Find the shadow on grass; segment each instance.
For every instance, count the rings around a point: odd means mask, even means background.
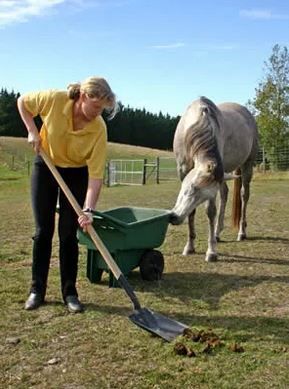
[[[245,276],[226,274],[207,273],[205,272],[199,273],[189,272],[185,273],[177,272],[164,274],[163,280],[160,287],[148,284],[145,291],[157,293],[157,295],[176,298],[185,303],[191,301],[192,299],[205,301],[212,309],[217,309],[221,298],[231,292],[246,288],[254,288],[255,286],[265,282],[275,282],[289,284],[289,276],[261,276],[255,275]],[[266,291],[268,288],[266,285]]]
[[[283,345],[289,345],[289,341],[288,320],[284,318],[269,317],[251,316],[241,315],[243,316],[231,316],[227,315],[221,316],[199,316],[191,314],[193,315],[179,315],[173,319],[175,319],[184,323],[191,327],[223,328],[226,332],[229,331],[233,333],[233,337],[237,336],[241,339],[234,339],[238,341],[251,341],[249,340],[266,341],[271,342],[274,336],[275,341],[279,342]],[[240,333],[235,336],[234,333]],[[164,316],[167,313],[163,312]]]
[[[4,181],[17,181],[21,179],[23,177],[19,176],[20,177],[16,176],[18,177],[2,177],[1,176],[0,181],[6,182]]]
[[[163,309],[153,310],[155,312],[163,315],[173,320],[175,320],[185,324],[192,328],[205,327],[214,329],[215,328],[224,329],[226,332],[225,336],[228,336],[236,341],[240,341],[244,342],[252,340],[265,341],[267,337],[268,342],[272,342],[272,337],[274,337],[276,341],[283,345],[289,345],[289,341],[288,320],[283,318],[252,316],[232,316],[226,315],[222,316],[218,315],[210,316],[201,316],[193,314],[178,314],[169,312]],[[132,307],[120,307],[103,305],[87,304],[85,309],[94,310],[106,314],[126,317],[129,321],[129,316],[132,312]],[[147,332],[141,328],[138,336],[142,336],[142,332]],[[149,306],[141,306],[146,308],[152,309]],[[132,326],[139,327],[135,324],[131,323]]]
[[[280,242],[289,243],[289,239],[281,237],[263,236],[249,236],[243,241],[254,241],[259,242],[257,241],[274,242]],[[223,244],[236,243],[237,241],[237,239],[230,239],[222,238],[223,237],[219,238],[218,244]]]
[[[251,241],[266,241],[271,242],[269,241],[276,242],[282,242],[289,243],[289,239],[287,238],[280,237],[264,236],[255,236],[250,237],[247,237],[246,240]]]
[[[289,260],[279,259],[254,257],[250,256],[236,255],[235,253],[233,256],[228,254],[220,253],[219,255],[218,262],[234,263],[239,262],[257,263],[262,264],[267,264],[282,265],[289,266]],[[222,260],[222,256],[223,257],[227,258],[224,260]]]
[[[43,305],[44,306],[61,306],[65,307],[65,305],[63,301],[59,299],[60,300],[48,300],[46,299]]]
[[[142,280],[139,272],[135,271],[130,273],[128,279],[129,283],[137,293],[152,293],[161,298],[170,298],[177,299],[184,303],[189,303],[193,300],[199,300],[204,302],[212,309],[218,309],[219,303],[223,296],[235,291],[246,288],[252,288],[265,282],[269,282],[289,284],[289,276],[246,275],[209,273],[205,272],[172,272],[163,274],[162,280],[150,282]],[[256,257],[252,257],[234,256],[240,260],[246,262],[271,263],[279,265],[289,265],[289,261],[271,259],[261,260]],[[102,281],[100,284],[108,287],[108,283]],[[268,290],[267,284],[264,293]],[[226,262],[229,262],[226,258]]]
[[[100,304],[90,303],[86,303],[85,306],[85,311],[87,310],[91,310],[108,314],[113,315],[128,316],[132,313],[133,309],[133,306],[131,305],[129,300],[128,299],[127,306],[111,306]]]
[[[158,282],[146,282],[142,280],[138,272],[132,272],[129,277],[129,281],[136,293],[142,307],[149,308],[165,316],[183,323],[191,327],[201,327],[222,328],[230,334],[237,337],[237,341],[247,341],[251,339],[271,342],[273,338],[282,345],[289,345],[288,319],[283,317],[269,316],[265,311],[264,316],[250,311],[250,306],[243,305],[243,313],[234,315],[226,313],[223,315],[218,312],[220,300],[225,296],[235,291],[253,288],[259,284],[272,282],[289,285],[289,276],[280,276],[252,275],[246,276],[210,273],[179,272],[165,273],[162,280]],[[127,306],[109,306],[90,303],[86,304],[87,309],[113,315],[128,316],[134,311],[129,297],[127,297]],[[164,303],[155,309],[143,301],[147,294],[155,296],[158,305],[163,298]],[[197,300],[207,304],[204,315],[194,314],[193,307]],[[184,307],[183,313],[172,313],[177,299]],[[253,257],[240,257],[246,260],[258,260]],[[268,290],[268,283],[264,288],[264,297]],[[173,310],[169,313],[167,306]],[[276,260],[268,259],[276,264]],[[248,296],[252,296],[249,290]],[[233,299],[230,304],[234,304]],[[200,312],[200,306],[197,311]]]
[[[164,274],[163,279],[159,282],[146,282],[140,279],[138,272],[132,272],[129,278],[129,282],[133,287],[140,302],[142,307],[146,307],[171,319],[179,321],[191,327],[200,327],[223,328],[225,332],[229,331],[230,336],[237,337],[236,341],[250,341],[250,339],[272,342],[272,336],[278,342],[283,345],[289,345],[289,339],[288,320],[283,317],[281,318],[250,313],[250,307],[244,306],[244,314],[230,315],[226,314],[222,315],[218,314],[219,304],[222,297],[234,291],[245,288],[253,288],[257,285],[267,282],[282,283],[289,284],[289,276],[246,276],[188,272],[186,273],[176,272]],[[133,306],[128,296],[126,306],[112,306],[90,303],[86,304],[86,309],[111,315],[129,316],[133,310]],[[143,302],[144,296],[140,295],[143,293],[155,295],[158,303],[164,298],[164,304],[162,307],[155,309]],[[194,313],[192,302],[198,300],[206,303],[209,308],[209,313],[201,316]],[[164,307],[170,305],[170,299],[173,299],[172,308],[178,299],[184,306],[184,313],[174,313],[170,312]],[[268,290],[268,284],[265,289]]]

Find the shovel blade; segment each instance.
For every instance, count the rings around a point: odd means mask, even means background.
[[[184,329],[189,328],[184,324],[166,317],[160,314],[154,312],[146,308],[140,308],[142,309],[135,310],[129,317],[132,322],[138,326],[160,337],[169,342],[175,339],[175,338],[183,333]]]

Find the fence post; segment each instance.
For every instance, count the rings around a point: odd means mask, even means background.
[[[106,165],[106,173],[107,179],[106,181],[107,187],[110,187],[110,161],[108,161]]]
[[[159,184],[160,182],[159,177],[160,179],[159,175],[160,171],[160,158],[158,157],[156,157],[156,183]]]
[[[143,171],[142,184],[145,185],[146,183],[146,178],[147,164],[147,160],[145,157],[143,165]]]
[[[262,152],[262,159],[263,169],[263,173],[266,173],[266,164],[265,149],[263,145]]]

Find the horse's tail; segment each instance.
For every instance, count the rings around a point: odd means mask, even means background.
[[[234,179],[233,195],[232,204],[232,223],[233,227],[238,228],[241,216],[241,170],[239,167],[234,173],[240,177]]]

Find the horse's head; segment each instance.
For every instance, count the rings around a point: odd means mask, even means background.
[[[218,164],[213,161],[206,161],[206,162],[198,165],[188,173],[184,179],[175,205],[172,210],[171,223],[174,224],[181,224],[188,215],[199,205],[208,200],[215,198],[221,181],[222,181],[224,176],[222,167],[218,166]],[[221,169],[221,172],[218,170]]]

